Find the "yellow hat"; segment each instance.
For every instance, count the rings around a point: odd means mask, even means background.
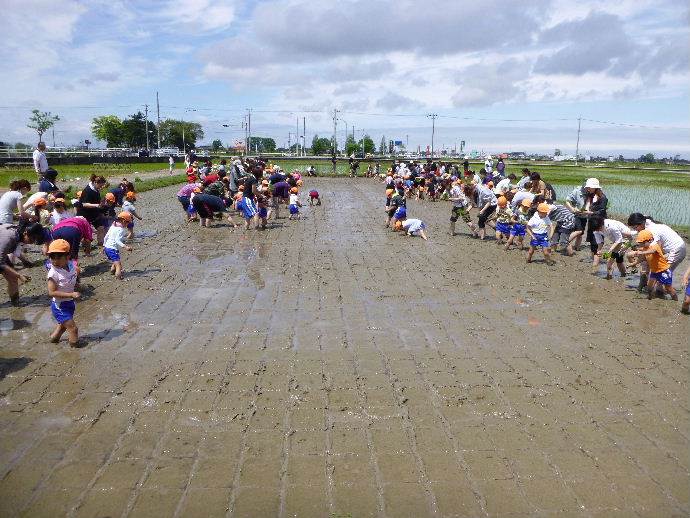
[[[136,193],[133,191],[128,191],[125,196],[126,199],[132,201],[136,200]]]
[[[131,223],[133,220],[132,215],[128,212],[122,212],[116,217],[121,221],[127,223]]]
[[[298,193],[298,189],[296,187],[292,187],[290,190],[290,192],[294,194]]]
[[[111,202],[115,202],[116,200],[116,198],[114,194],[109,192],[105,196],[105,200]]]
[[[66,240],[62,239],[56,239],[51,242],[48,248],[48,254],[55,253],[70,253],[70,244]]]
[[[47,200],[44,198],[38,198],[38,199],[34,201],[34,207],[42,207],[47,205]]]
[[[543,212],[548,213],[550,210],[550,206],[546,203],[540,203],[537,207],[537,211],[539,212]]]
[[[497,203],[499,207],[506,207],[507,205],[507,200],[504,196],[500,196],[497,200]]]
[[[528,199],[523,199],[521,203],[521,206],[528,208],[530,208],[532,204],[532,201]]]
[[[637,243],[640,243],[652,240],[654,240],[654,237],[650,230],[644,229],[638,233],[636,240]]]

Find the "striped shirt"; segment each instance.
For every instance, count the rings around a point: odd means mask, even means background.
[[[573,213],[565,206],[555,204],[557,205],[553,205],[548,215],[550,219],[554,222],[559,223],[562,228],[573,228],[575,225],[575,217]]]

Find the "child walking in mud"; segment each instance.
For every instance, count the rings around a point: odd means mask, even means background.
[[[651,231],[644,229],[639,232],[637,236],[636,241],[641,248],[641,250],[634,251],[629,254],[632,258],[641,257],[646,260],[649,266],[650,273],[647,286],[648,290],[648,299],[651,300],[655,295],[657,287],[661,286],[664,292],[670,295],[673,300],[679,300],[676,291],[672,285],[672,273],[670,269],[670,265],[659,244],[654,241],[654,237]]]
[[[520,204],[516,211],[513,213],[511,229],[510,230],[510,236],[505,246],[505,250],[508,251],[515,241],[517,241],[517,246],[519,246],[520,250],[524,250],[524,237],[526,234],[526,227],[528,219],[528,212],[531,207],[531,200],[525,199]]]
[[[73,347],[79,347],[78,329],[74,320],[74,315],[76,307],[74,301],[80,297],[80,293],[75,290],[78,275],[77,268],[70,259],[70,244],[64,239],[55,239],[50,243],[48,250],[51,266],[47,274],[47,287],[48,295],[52,297],[51,306],[52,313],[58,324],[50,336],[50,342],[58,343],[63,334],[67,330],[69,343]]]
[[[125,244],[124,240],[127,233],[127,225],[132,222],[132,215],[126,212],[122,212],[117,217],[115,221],[110,227],[104,238],[104,253],[108,259],[112,262],[111,271],[119,281],[123,278],[122,273],[122,267],[119,249],[123,248],[128,251],[132,251],[132,247]]]
[[[299,211],[299,207],[303,206],[299,200],[298,189],[297,187],[293,187],[290,189],[289,206],[289,210],[290,214],[289,219],[300,219]]]
[[[537,248],[541,248],[546,262],[551,267],[555,262],[551,259],[549,238],[548,233],[552,223],[548,217],[548,213],[550,209],[549,205],[545,203],[540,203],[537,208],[537,212],[531,217],[526,226],[526,230],[531,239],[526,261],[531,264],[533,255]]]
[[[123,212],[128,212],[133,218],[137,218],[140,221],[144,219],[138,214],[133,202],[136,201],[136,193],[133,191],[128,191],[125,196],[125,200],[123,201],[122,208]],[[132,222],[127,225],[128,231],[127,239],[129,240],[133,239],[134,235],[133,230],[134,226],[134,222],[132,218]]]
[[[511,226],[512,219],[514,215],[508,204],[508,201],[503,195],[497,198],[496,225],[495,232],[497,245],[501,245],[505,242],[507,243],[510,238]]]

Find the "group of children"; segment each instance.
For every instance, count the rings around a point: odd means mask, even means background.
[[[263,230],[267,228],[268,220],[278,219],[281,206],[287,205],[290,220],[299,219],[302,205],[300,194],[303,184],[302,174],[298,171],[288,174],[282,171],[279,166],[269,164],[263,160],[250,158],[245,160],[233,159],[228,172],[227,162],[223,161],[217,166],[207,163],[201,168],[195,161],[187,168],[187,183],[178,191],[177,196],[185,212],[186,222],[198,220],[202,226],[208,227],[213,219],[233,210],[241,215],[245,223],[245,230],[252,228]],[[309,190],[309,205],[321,205],[321,200],[318,191]],[[227,220],[233,227],[237,227],[232,215],[228,214]]]
[[[26,180],[18,180],[11,183],[9,191],[0,198],[0,206],[6,206],[0,225],[0,247],[3,256],[0,262],[0,271],[7,279],[11,302],[17,304],[19,299],[18,288],[20,283],[29,281],[30,277],[14,269],[20,261],[26,270],[34,266],[22,253],[25,244],[40,244],[46,257],[43,264],[47,271],[48,293],[51,298],[51,311],[58,324],[51,336],[51,341],[57,342],[67,330],[71,346],[79,346],[78,328],[74,322],[75,300],[81,296],[78,290],[80,269],[78,262],[79,247],[83,244],[87,251],[91,250],[94,227],[102,236],[96,244],[103,247],[103,255],[111,264],[111,272],[118,279],[124,278],[120,250],[133,250],[127,241],[133,239],[134,219],[142,220],[134,204],[137,199],[133,184],[125,179],[116,187],[102,195],[101,191],[108,186],[104,178],[96,175],[92,176],[88,185],[70,198],[54,184],[56,172],[48,182],[44,176],[39,183],[39,190],[24,200],[32,185]]]
[[[672,285],[673,272],[686,255],[686,244],[673,229],[639,213],[631,214],[627,225],[608,217],[606,210],[608,201],[597,178],[590,178],[572,191],[564,205],[556,202],[554,189],[537,174],[524,168],[520,182],[515,175],[502,176],[499,172],[482,170],[477,174],[470,170],[466,161],[463,173],[453,164],[420,164],[395,163],[382,178],[386,191],[386,228],[427,238],[424,221],[408,218],[407,199],[438,201],[443,199],[451,201],[450,236],[456,235],[456,223],[461,217],[473,237],[484,240],[487,226],[493,227],[496,243],[507,251],[514,247],[526,251],[526,262],[531,263],[536,252],[540,250],[547,265],[554,265],[553,254],[561,250],[565,256],[574,256],[584,238],[589,242],[594,270],[598,271],[601,260],[606,260],[607,271],[606,278],[611,280],[615,265],[622,277],[628,274],[624,261],[640,271],[640,291],[646,290],[650,299],[663,293],[677,301],[677,294]],[[687,313],[690,306],[690,267],[683,277],[686,292],[681,311]],[[469,211],[474,208],[477,212],[476,223]],[[606,239],[610,242],[609,250],[603,250]],[[499,171],[505,174],[505,165]]]

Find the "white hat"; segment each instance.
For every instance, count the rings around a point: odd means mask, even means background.
[[[588,178],[585,184],[586,189],[587,188],[600,189],[600,184],[598,179],[596,178]]]

